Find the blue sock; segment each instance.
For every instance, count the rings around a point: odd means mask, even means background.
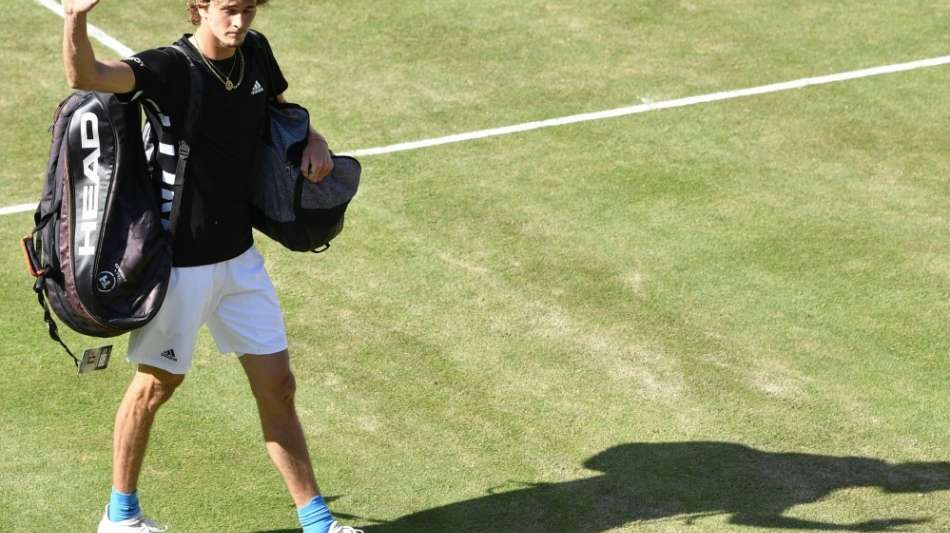
[[[317,495],[304,506],[297,509],[300,523],[304,533],[327,533],[334,520],[322,496]]]
[[[129,494],[123,493],[118,491],[113,487],[108,508],[108,516],[110,521],[116,522],[126,520],[138,516],[141,512],[138,499],[137,490]]]

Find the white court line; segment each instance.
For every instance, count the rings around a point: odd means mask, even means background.
[[[128,57],[134,54],[133,50],[129,48],[94,25],[87,24],[88,32],[89,35],[117,53],[122,58]],[[64,12],[60,3],[52,0],[34,0],[38,3],[62,17],[64,17]]]
[[[674,108],[802,88],[806,87],[943,65],[950,63],[950,55],[910,62],[857,70],[822,76],[806,78],[756,87],[721,92],[637,105],[598,112],[587,113],[453,135],[380,147],[356,150],[348,153],[354,156],[370,156],[411,150],[545,128],[618,117],[658,110]]]
[[[1,208],[0,209],[0,216],[25,212],[34,211],[38,204],[36,203],[32,203],[30,204],[22,204]]]
[[[841,73],[812,77],[749,88],[719,92],[696,96],[636,105],[598,112],[586,113],[452,135],[380,147],[361,149],[341,153],[361,157],[392,153],[511,134],[533,130],[631,115],[653,111],[687,106],[778,92],[831,83],[950,64],[950,55],[908,62],[856,70]],[[115,49],[104,40],[103,42],[124,56],[132,55],[132,51],[100,30],[96,30],[107,40],[116,44]],[[24,204],[0,209],[0,215],[34,210],[37,204]],[[35,0],[40,3],[62,16],[62,8],[50,0]]]

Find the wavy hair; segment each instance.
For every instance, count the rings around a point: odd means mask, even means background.
[[[200,26],[201,17],[199,11],[198,11],[200,7],[207,7],[212,1],[219,2],[223,0],[187,0],[187,5],[191,23],[196,26]],[[260,6],[266,4],[269,0],[257,0],[256,6]]]

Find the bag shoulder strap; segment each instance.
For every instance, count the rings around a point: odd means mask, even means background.
[[[72,359],[76,367],[79,368],[80,364],[77,358],[65,343],[60,336],[57,325],[53,319],[49,308],[44,299],[45,274],[41,274],[34,284],[34,291],[37,295],[38,301],[44,312],[43,320],[48,325],[48,333],[51,339],[59,343],[62,347]]]
[[[189,47],[173,44],[172,48],[183,55],[188,60],[189,68],[189,94],[185,122],[178,140],[177,155],[177,164],[175,173],[174,194],[172,208],[169,217],[169,231],[173,238],[176,231],[183,197],[184,181],[192,144],[196,137],[197,127],[201,117],[204,88],[204,79],[201,71],[202,67],[194,51]]]
[[[204,78],[202,73],[203,65],[195,50],[189,46],[182,46],[176,43],[170,47],[183,55],[187,59],[189,66],[189,94],[187,108],[186,121],[182,133],[183,140],[190,144],[194,141],[201,116],[204,90]]]

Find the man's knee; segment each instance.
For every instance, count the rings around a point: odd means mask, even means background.
[[[293,406],[296,389],[296,381],[292,372],[288,369],[285,373],[281,373],[273,377],[265,383],[260,383],[254,389],[254,394],[258,401],[270,407],[284,408]]]
[[[169,400],[174,392],[184,381],[184,375],[170,373],[163,370],[145,365],[139,365],[137,372],[130,387],[130,393],[135,399],[138,404],[150,411],[155,411],[164,403]]]
[[[288,351],[284,350],[276,353],[264,355],[254,355],[246,354],[240,359],[248,378],[253,393],[260,406],[266,409],[292,407],[296,390],[296,380],[290,368]]]

